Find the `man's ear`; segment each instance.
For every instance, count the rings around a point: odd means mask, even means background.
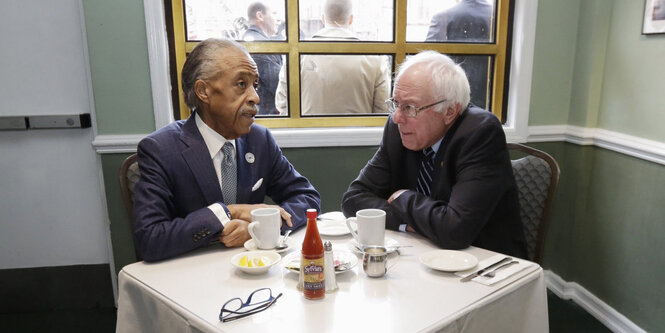
[[[445,109],[444,114],[444,122],[446,126],[448,126],[452,125],[457,118],[461,111],[461,104],[457,103],[454,105],[450,106]]]
[[[198,98],[201,102],[207,103],[209,102],[208,97],[209,91],[208,86],[206,82],[202,80],[197,80],[194,85],[194,91]]]

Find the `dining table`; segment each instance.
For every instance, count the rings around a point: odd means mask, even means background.
[[[358,260],[346,271],[334,275],[338,289],[326,293],[323,299],[315,300],[306,299],[298,288],[299,274],[285,267],[287,257],[298,256],[305,233],[304,228],[290,234],[288,248],[281,253],[282,259],[260,275],[247,274],[231,264],[231,257],[248,249],[244,247],[227,248],[220,244],[209,246],[175,258],[157,262],[137,262],[123,267],[119,274],[117,323],[116,332],[402,332],[549,332],[546,289],[543,271],[538,264],[521,259],[522,268],[493,284],[479,283],[477,279],[462,283],[459,273],[431,268],[422,258],[440,249],[428,239],[415,233],[386,230],[386,245],[400,245],[389,255],[386,274],[380,277],[370,277],[363,271],[362,254],[354,246],[353,238],[348,234],[322,235],[323,241],[330,241],[336,254],[354,254]],[[227,300],[237,297],[244,300],[251,292],[261,288],[270,288],[273,295],[282,294],[273,305],[261,312],[233,321],[223,323],[220,319],[220,310]],[[495,252],[472,246],[459,251],[477,258],[478,262],[469,272],[477,271],[487,260],[504,256]]]

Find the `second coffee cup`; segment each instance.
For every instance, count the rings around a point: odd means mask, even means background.
[[[280,233],[281,218],[279,209],[275,208],[259,208],[251,211],[252,221],[248,226],[248,230],[258,249],[274,249],[278,244]]]
[[[356,212],[356,216],[348,218],[346,221],[347,226],[356,241],[361,248],[367,246],[383,246],[385,237],[385,224],[386,212],[380,209],[364,209]],[[352,228],[351,223],[354,222],[357,224],[357,232]]]

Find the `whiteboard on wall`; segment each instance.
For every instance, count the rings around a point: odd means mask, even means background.
[[[85,40],[80,2],[76,0],[56,1],[14,0],[1,0],[0,5],[0,77],[0,116],[58,115],[91,113],[91,101],[89,81],[87,52],[84,48]]]

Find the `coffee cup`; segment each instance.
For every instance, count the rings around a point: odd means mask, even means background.
[[[383,246],[385,237],[385,224],[386,212],[380,209],[364,209],[356,212],[356,216],[348,218],[346,221],[347,226],[360,248],[367,246]],[[351,223],[354,222],[357,226],[357,231],[352,228]]]
[[[381,246],[368,246],[363,248],[363,269],[366,274],[370,277],[381,277],[385,275],[387,271],[388,267],[387,265],[388,261],[388,253],[386,248]]]
[[[278,208],[259,208],[251,211],[252,222],[248,226],[248,230],[258,249],[274,249],[278,244],[280,233],[281,216]]]

